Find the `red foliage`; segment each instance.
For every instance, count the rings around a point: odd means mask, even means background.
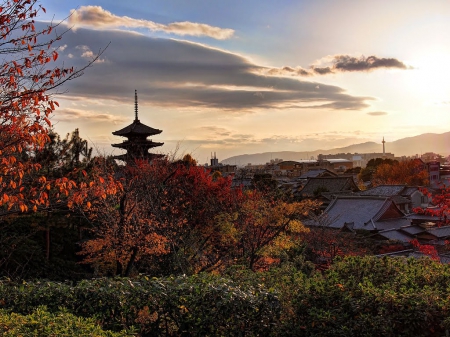
[[[61,34],[49,35],[57,24],[51,24],[40,30],[35,30],[34,21],[40,11],[45,11],[36,0],[16,0],[12,1],[4,1],[0,13],[0,52],[3,56],[0,62],[0,84],[1,88],[0,101],[0,197],[1,215],[16,212],[34,211],[49,207],[49,190],[56,189],[55,194],[67,195],[69,190],[76,185],[68,179],[51,180],[44,176],[36,176],[41,164],[30,161],[30,154],[37,152],[49,141],[48,130],[51,125],[50,118],[59,103],[52,99],[52,91],[67,81],[80,75],[80,70],[55,65],[58,54],[52,44],[62,38]]]
[[[428,256],[433,260],[438,261],[440,260],[439,255],[435,247],[431,245],[421,245],[417,239],[414,239],[409,242],[416,248],[419,249],[420,252]]]

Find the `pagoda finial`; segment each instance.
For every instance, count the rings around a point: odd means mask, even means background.
[[[138,116],[138,103],[137,90],[135,90],[135,121],[139,121]]]

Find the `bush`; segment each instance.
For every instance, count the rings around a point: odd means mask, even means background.
[[[49,313],[45,306],[36,308],[33,312],[28,315],[22,315],[14,313],[9,313],[4,310],[0,310],[0,334],[4,337],[29,336],[40,337],[58,337],[62,336],[69,337],[87,336],[106,337],[118,337],[135,336],[132,331],[114,332],[101,330],[103,329],[95,323],[94,319],[86,318],[81,318],[73,315],[64,310],[56,313]]]
[[[445,335],[449,319],[449,295],[448,286],[450,279],[450,266],[436,263],[428,259],[421,260],[401,258],[351,257],[337,263],[320,277],[317,275],[298,285],[298,291],[293,301],[294,313],[291,320],[279,328],[279,333],[291,336],[437,336]]]
[[[145,277],[134,279],[125,278],[86,280],[74,286],[62,283],[41,281],[18,284],[6,281],[0,282],[0,302],[3,307],[22,314],[29,314],[40,305],[46,305],[50,312],[57,312],[60,307],[65,307],[70,312],[79,316],[95,318],[103,328],[118,331],[135,326],[142,335],[163,336],[196,335],[202,336],[233,335],[255,336],[269,333],[274,327],[279,315],[279,302],[275,296],[260,286],[249,286],[241,287],[238,283],[217,276],[204,274],[190,277],[179,277],[152,279]]]

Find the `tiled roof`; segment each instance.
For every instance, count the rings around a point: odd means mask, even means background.
[[[410,224],[410,220],[403,217],[402,218],[390,219],[382,221],[379,221],[375,222],[375,226],[377,230],[383,231],[384,230],[392,230],[394,229],[399,230],[403,227],[407,226]]]
[[[319,177],[326,173],[328,176],[328,174],[332,176],[337,176],[337,174],[336,174],[331,171],[324,169],[314,169],[316,170],[311,170],[303,174],[298,178],[301,179],[305,179],[315,177]]]
[[[405,186],[403,185],[382,185],[363,191],[359,192],[360,195],[373,196],[384,196],[388,197],[389,196],[400,195],[400,193],[404,190]]]
[[[147,135],[147,136],[159,134],[163,131],[161,130],[152,128],[143,124],[138,120],[135,119],[132,124],[129,125],[124,128],[117,131],[112,132],[113,135],[123,136],[140,134],[138,135]]]
[[[408,214],[407,217],[408,218],[412,220],[422,220],[423,222],[430,221],[438,221],[441,219],[437,216],[435,216],[423,214],[410,213],[412,214]]]
[[[371,222],[372,218],[375,221],[382,215],[383,211],[388,209],[394,203],[386,198],[374,197],[359,197],[338,197],[332,201],[325,211],[325,212],[330,222],[330,227],[337,228],[342,228],[345,223],[353,223],[353,228],[358,229],[362,229],[362,228],[371,230],[375,229]]]
[[[449,237],[450,235],[450,226],[444,226],[440,227],[436,227],[431,229],[429,229],[425,231],[437,237],[438,238],[442,238]]]
[[[351,191],[355,191],[359,189],[354,182],[352,177],[348,176],[341,177],[330,177],[308,178],[306,183],[302,190],[299,191],[300,194],[304,196],[314,196],[314,192],[321,189],[324,189],[324,192],[340,192],[346,190]]]
[[[386,230],[378,232],[377,235],[381,236],[389,240],[394,240],[404,242],[409,242],[414,239],[414,237],[395,229],[389,229],[391,230]]]
[[[405,232],[411,235],[416,235],[416,234],[424,232],[426,229],[420,226],[416,225],[409,225],[407,226],[403,226],[400,230]]]
[[[392,200],[397,204],[406,204],[411,203],[411,200],[402,196],[398,195],[396,195],[392,197]]]
[[[421,189],[418,187],[410,187],[408,186],[407,188],[406,186],[402,192],[402,195],[405,196],[410,196],[415,192]]]

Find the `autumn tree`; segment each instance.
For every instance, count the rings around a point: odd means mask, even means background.
[[[230,261],[237,261],[252,270],[264,268],[263,259],[279,257],[280,251],[287,250],[293,247],[299,239],[299,235],[310,231],[301,223],[318,207],[318,203],[308,200],[297,202],[288,203],[258,191],[247,191],[239,209],[231,213],[224,213],[217,216],[219,226],[224,234],[220,240],[224,241],[227,253],[222,259],[227,258],[230,265]]]
[[[0,63],[0,84],[1,88],[0,99],[0,214],[6,214],[13,210],[24,211],[29,210],[34,206],[41,206],[46,204],[46,192],[49,182],[45,176],[33,181],[34,185],[28,184],[32,178],[28,175],[42,166],[25,155],[23,151],[38,152],[50,141],[49,132],[51,115],[58,105],[53,96],[62,84],[81,75],[84,68],[79,70],[69,67],[62,67],[57,64],[58,50],[52,45],[63,37],[64,33],[57,33],[55,28],[60,24],[49,23],[44,29],[37,29],[34,21],[41,12],[45,12],[44,8],[40,6],[37,0],[6,0],[0,6],[0,53],[3,57]],[[66,184],[65,188],[70,187],[67,181],[54,181],[53,184]]]
[[[41,211],[49,212],[62,207],[68,209],[71,191],[79,185],[71,177],[62,175],[57,177],[50,174],[52,161],[56,159],[46,157],[55,145],[51,128],[51,116],[59,104],[53,99],[63,84],[81,75],[84,69],[95,61],[96,57],[82,69],[75,69],[58,63],[58,49],[54,44],[63,38],[66,29],[55,30],[61,23],[35,24],[35,19],[45,10],[37,0],[6,0],[0,2],[0,53],[2,57],[0,63],[0,212],[1,225],[7,224],[10,218],[25,212],[31,213]],[[6,251],[13,251],[17,242],[4,235],[9,231],[2,231],[0,238],[0,246]],[[103,185],[98,181],[94,181],[95,186]],[[43,169],[43,165],[48,165],[48,170]],[[30,233],[24,233],[24,238]]]
[[[85,212],[86,216],[92,221],[94,238],[82,244],[85,261],[102,267],[113,274],[127,275],[135,268],[152,268],[151,263],[157,261],[167,270],[185,273],[195,272],[201,268],[200,263],[208,264],[203,258],[202,254],[215,234],[208,229],[215,214],[235,201],[231,196],[235,192],[230,189],[230,182],[226,179],[214,180],[204,168],[196,166],[190,160],[184,161],[170,162],[165,158],[155,160],[150,164],[146,162],[137,162],[122,169],[122,187],[114,194],[105,195],[97,199],[91,197],[92,187],[86,186],[86,195],[81,198],[92,200]]]
[[[409,160],[407,161],[395,162],[391,165],[385,163],[378,166],[372,178],[372,183],[374,186],[383,185],[391,185],[402,184],[412,186],[427,186],[429,183],[429,176],[426,168],[420,160]]]
[[[122,177],[122,186],[117,193],[105,195],[96,199],[89,196],[96,189],[86,187],[86,195],[80,199],[91,200],[87,208],[85,203],[80,203],[82,210],[92,223],[92,239],[82,243],[82,253],[86,262],[98,267],[100,272],[123,275],[129,275],[133,270],[155,274],[165,274],[180,273],[188,274],[206,271],[220,270],[239,261],[253,270],[265,256],[276,255],[277,250],[285,248],[291,244],[290,238],[305,229],[299,220],[314,207],[313,203],[307,202],[288,204],[257,191],[244,192],[239,188],[232,188],[230,178],[215,176],[203,167],[194,165],[190,160],[171,162],[165,157],[151,162],[140,162],[126,167],[119,173]]]
[[[370,182],[372,179],[373,174],[375,173],[378,167],[379,166],[383,164],[393,165],[393,164],[398,162],[398,161],[387,158],[386,159],[380,158],[376,158],[374,159],[370,159],[366,165],[366,167],[361,169],[359,172],[358,176],[359,180],[363,181],[364,182]]]

